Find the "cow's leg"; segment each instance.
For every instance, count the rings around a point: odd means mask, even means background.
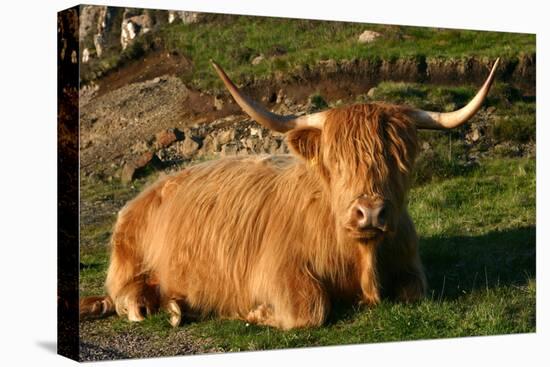
[[[420,262],[412,261],[406,268],[399,272],[392,274],[391,284],[392,284],[390,292],[393,299],[403,302],[414,302],[419,300],[424,297],[426,290],[426,279]]]
[[[254,309],[250,311],[246,318],[247,322],[263,325],[271,326],[286,330],[297,328],[321,326],[324,322],[330,309],[330,303],[326,292],[317,280],[313,279],[307,270],[302,272],[291,272],[280,276],[270,295],[270,302],[261,304]],[[288,266],[287,270],[293,268]]]
[[[277,320],[274,318],[273,307],[270,305],[263,303],[258,306],[254,309],[249,312],[246,318],[246,321],[252,324],[265,325],[273,326],[277,326],[276,323]]]
[[[160,303],[159,288],[153,279],[152,274],[143,272],[143,257],[137,242],[137,236],[136,232],[140,228],[137,222],[142,219],[141,214],[131,206],[125,211],[121,212],[114,229],[111,241],[111,257],[106,282],[107,293],[114,303],[117,314],[126,315],[130,321],[142,321],[144,317],[157,311]],[[141,203],[138,201],[134,206]]]
[[[377,249],[375,244],[359,244],[359,251],[360,281],[362,293],[360,303],[369,306],[377,305],[380,301],[380,291],[377,267],[377,255],[376,253]]]
[[[129,321],[140,321],[144,320],[145,316],[151,315],[158,311],[160,302],[158,286],[147,283],[145,276],[139,276],[126,284],[117,294],[114,300],[116,312],[120,315],[127,315]]]
[[[383,272],[383,279],[384,293],[389,297],[398,301],[407,302],[413,302],[422,298],[425,294],[427,286],[426,279],[419,255],[418,246],[418,238],[413,223],[406,212],[400,222],[399,229],[395,237],[380,247],[380,271]]]

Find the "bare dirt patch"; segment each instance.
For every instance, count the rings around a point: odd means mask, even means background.
[[[92,361],[137,358],[150,358],[168,356],[187,355],[222,352],[220,348],[212,348],[206,347],[204,341],[199,341],[191,336],[185,328],[177,328],[169,331],[167,335],[160,335],[156,333],[149,333],[130,331],[114,331],[111,318],[103,320],[85,321],[80,323],[80,361]]]
[[[98,92],[99,96],[133,83],[142,82],[166,75],[175,76],[179,76],[188,72],[192,67],[192,62],[184,56],[178,54],[165,51],[156,51],[148,54],[141,58],[127,62],[124,66],[109,73],[98,81],[100,88]]]

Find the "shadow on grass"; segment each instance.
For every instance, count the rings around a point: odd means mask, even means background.
[[[491,232],[477,236],[443,236],[424,238],[420,238],[420,250],[428,281],[428,287],[427,298],[437,301],[452,301],[476,291],[508,286],[519,286],[527,284],[528,280],[535,278],[536,227],[530,226],[515,229]],[[326,324],[331,325],[348,320],[353,320],[361,308],[345,303],[335,302]]]
[[[515,229],[491,232],[478,236],[461,236],[420,238],[420,245],[421,256],[426,270],[429,285],[428,296],[434,299],[451,300],[473,291],[483,289],[489,289],[502,286],[525,285],[529,278],[535,278],[536,227],[530,226]]]

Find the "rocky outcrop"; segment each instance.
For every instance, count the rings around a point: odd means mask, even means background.
[[[98,28],[99,16],[105,7],[101,6],[82,6],[80,16],[80,21],[79,36],[81,40],[82,40],[96,33]]]
[[[122,50],[125,50],[133,41],[136,37],[150,32],[153,26],[153,22],[149,14],[145,13],[146,14],[137,15],[126,18],[124,18],[122,23],[121,30],[121,35],[120,39]]]
[[[117,10],[104,6],[100,10],[98,18],[97,28],[97,32],[94,36],[93,40],[97,56],[101,58],[106,41],[108,38],[107,32],[112,28],[114,22],[114,18]]]
[[[84,41],[81,58],[85,63],[95,57],[101,58],[105,51],[110,48],[119,52],[124,50],[138,37],[149,32],[160,24],[165,23],[181,22],[185,24],[192,24],[204,21],[208,15],[203,13],[184,11],[172,11],[114,7],[91,5],[85,5],[81,7],[80,22],[80,39]]]
[[[157,155],[152,152],[148,151],[140,155],[130,162],[126,163],[123,167],[121,171],[120,178],[121,182],[125,183],[129,183],[140,175],[147,167],[160,168],[162,167],[161,163]]]
[[[180,21],[185,24],[192,24],[201,22],[205,18],[204,14],[196,12],[184,11],[168,11],[168,22],[171,23],[178,21]]]
[[[110,38],[108,33],[112,33],[113,29],[114,21],[118,12],[120,12],[119,8],[115,8],[104,6],[87,5],[89,6],[81,6],[80,23],[80,27],[79,31],[80,35],[80,39],[84,46],[82,58],[83,62],[88,62],[91,57],[101,57],[106,46],[106,41]]]
[[[127,183],[138,177],[148,167],[155,169],[176,169],[187,162],[198,160],[237,155],[284,154],[289,152],[288,148],[283,135],[264,128],[252,121],[243,117],[232,116],[215,121],[210,124],[191,127],[186,129],[182,132],[176,129],[161,130],[149,139],[136,143],[128,153],[121,166],[119,175],[122,182]]]

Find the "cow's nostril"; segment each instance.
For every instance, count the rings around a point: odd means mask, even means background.
[[[360,229],[362,229],[369,226],[369,209],[361,205],[357,205],[354,209],[354,217],[356,224],[356,226]]]
[[[385,230],[387,224],[389,212],[387,206],[382,202],[361,200],[356,202],[352,209],[351,216],[355,229],[362,231],[364,230],[373,229]]]

